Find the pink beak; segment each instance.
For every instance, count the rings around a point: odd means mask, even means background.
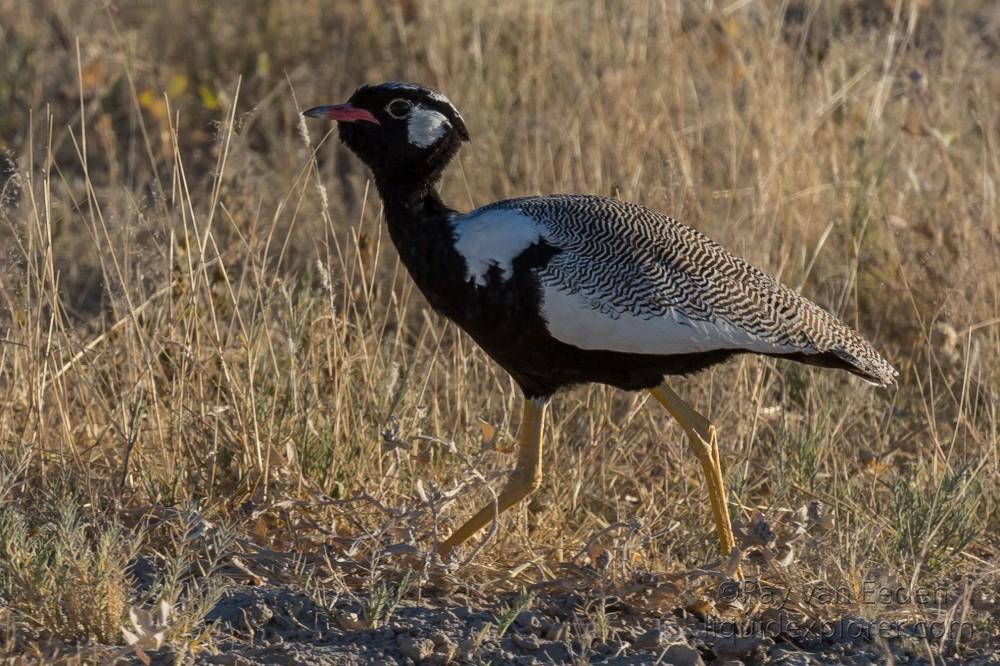
[[[313,107],[303,112],[303,115],[312,118],[320,118],[334,120],[340,122],[351,122],[364,121],[379,125],[379,122],[369,111],[346,104],[329,105]]]

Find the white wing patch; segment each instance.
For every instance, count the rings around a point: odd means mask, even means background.
[[[450,125],[446,117],[439,112],[418,104],[410,112],[407,124],[408,139],[410,143],[421,148],[426,148],[440,139],[446,132]]]
[[[691,319],[672,307],[665,315],[645,318],[624,312],[610,311],[599,303],[593,303],[582,293],[571,293],[552,284],[543,284],[541,314],[551,335],[562,342],[587,350],[600,350],[627,353],[665,355],[703,352],[726,349],[744,349],[760,353],[789,353],[804,350],[792,346],[775,344],[758,338],[722,319],[710,322]]]
[[[500,209],[473,211],[467,214],[453,217],[451,221],[456,239],[455,247],[465,260],[467,267],[466,279],[485,287],[487,274],[492,266],[498,266],[504,279],[510,275],[513,259],[526,249],[540,240],[545,228],[533,218],[516,209]]]

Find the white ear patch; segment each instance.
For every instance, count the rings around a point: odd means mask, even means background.
[[[421,105],[417,103],[410,112],[407,125],[408,139],[411,144],[421,148],[425,148],[433,144],[445,134],[450,125],[446,117],[439,112]]]

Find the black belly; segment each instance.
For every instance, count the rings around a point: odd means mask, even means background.
[[[536,246],[515,259],[511,271],[506,275],[496,266],[486,274],[486,285],[478,285],[461,274],[461,279],[444,280],[439,272],[428,275],[411,271],[419,287],[434,308],[460,326],[500,365],[517,381],[527,397],[546,397],[565,387],[585,383],[601,383],[627,390],[639,390],[657,386],[665,375],[689,374],[726,360],[738,351],[722,350],[690,354],[656,355],[582,349],[551,337],[540,313],[540,288],[534,272],[553,255],[552,249]]]
[[[513,376],[527,397],[546,397],[565,387],[583,383],[602,383],[626,390],[640,390],[659,385],[665,375],[689,374],[727,360],[735,351],[722,350],[689,354],[665,355],[634,354],[597,350],[586,350],[557,341],[547,333],[528,328],[512,329],[496,332],[470,333],[483,349]]]

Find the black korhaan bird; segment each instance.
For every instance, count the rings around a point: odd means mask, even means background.
[[[415,84],[392,82],[358,88],[346,104],[311,108],[304,115],[338,121],[341,141],[370,167],[383,204],[389,232],[402,261],[431,306],[460,326],[519,383],[524,395],[517,466],[496,502],[501,513],[536,489],[541,481],[542,430],[546,401],[560,388],[593,381],[629,390],[647,389],[682,425],[706,475],[713,517],[724,554],[734,545],[714,426],[678,397],[663,381],[665,375],[688,374],[748,351],[848,371],[878,385],[892,384],[897,372],[861,336],[826,311],[729,252],[703,234],[653,210],[609,198],[580,195],[537,196],[500,201],[462,215],[444,204],[434,187],[444,168],[470,134],[455,106],[441,93]],[[495,518],[492,502],[458,529],[439,548],[444,556]]]

